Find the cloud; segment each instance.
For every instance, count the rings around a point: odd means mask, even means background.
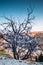
[[[43,31],[43,22],[37,22],[39,23],[35,23],[37,24],[32,27],[32,31]]]

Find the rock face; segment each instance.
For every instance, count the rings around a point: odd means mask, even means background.
[[[41,48],[37,46],[38,47],[35,47],[34,51],[32,53],[32,60],[33,62],[35,58],[35,61],[38,61],[39,56],[43,53],[42,52]]]
[[[16,51],[18,55],[20,60],[21,59],[21,60],[27,60],[27,61],[37,61],[38,58],[39,58],[40,55],[42,54],[43,55],[43,50],[42,49],[43,49],[43,46],[42,45],[40,46],[40,44],[43,44],[43,37],[42,34],[37,34],[37,35],[36,34],[34,38],[35,41],[31,41],[31,38],[30,39],[26,40],[26,44],[24,43],[25,41],[24,40],[22,41],[22,38],[20,38],[21,39],[21,41],[19,41],[16,49]],[[0,43],[2,43],[0,45],[2,44],[2,46],[0,46],[0,50],[3,50],[4,48],[5,54],[10,55],[10,57],[14,58],[13,54],[12,49],[11,49],[12,47],[9,47],[9,45],[8,45],[9,43],[2,39],[2,40],[0,40]],[[20,45],[19,43],[21,43]],[[28,41],[29,40],[29,42]],[[18,40],[18,39],[17,39]],[[3,40],[3,41],[2,40]],[[38,44],[37,44],[38,43]]]
[[[41,48],[35,42],[32,42],[32,44],[30,45],[30,43],[29,44],[22,44],[21,46],[17,46],[16,51],[19,57],[19,59],[21,59],[21,60],[27,60],[27,61],[36,61],[36,57],[38,59],[38,57],[41,55],[42,51]],[[8,45],[6,44],[6,41],[3,42],[4,43],[2,46],[0,46],[1,51],[3,49],[5,51],[5,54],[9,55],[11,58],[14,58],[14,56],[13,56],[12,48],[8,47]],[[31,57],[28,55],[31,54]],[[30,51],[33,51],[30,53]],[[32,47],[31,46],[32,46]]]
[[[0,42],[0,51],[5,55],[12,58],[14,57],[13,54],[11,46],[9,48],[9,43],[3,39],[1,37]],[[4,50],[4,54],[3,52]]]
[[[14,57],[13,54],[12,49],[10,48],[6,48],[8,49],[4,49],[6,55],[7,55],[12,58]]]
[[[43,33],[37,33],[35,36],[35,40],[40,46],[43,51]]]
[[[30,53],[28,46],[27,48],[25,47],[25,48],[19,47],[19,46],[17,47],[16,51],[17,51],[18,54],[20,59],[23,59],[28,61],[36,61],[38,58],[42,54],[42,51],[41,48],[38,45],[34,48],[34,50]],[[29,54],[31,54],[29,55]],[[30,55],[32,55],[30,56]]]

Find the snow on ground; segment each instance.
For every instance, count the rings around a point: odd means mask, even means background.
[[[19,60],[11,59],[0,59],[0,65],[43,65],[43,63],[32,62],[28,62]]]

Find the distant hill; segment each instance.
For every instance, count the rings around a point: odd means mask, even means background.
[[[33,36],[40,33],[41,34],[43,34],[43,31],[35,31],[31,32],[32,37]]]

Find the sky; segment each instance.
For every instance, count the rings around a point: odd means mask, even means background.
[[[31,8],[29,7],[33,8],[33,14],[35,17],[35,19],[31,22],[33,22],[32,27],[32,31],[43,31],[43,0],[0,0],[0,16],[6,16],[10,18],[11,18],[12,15],[13,19],[17,19],[16,20],[20,19],[21,22],[26,18],[27,14],[27,8]],[[5,18],[0,17],[0,23],[7,22],[7,20],[3,19]],[[1,25],[0,28],[2,28]]]

